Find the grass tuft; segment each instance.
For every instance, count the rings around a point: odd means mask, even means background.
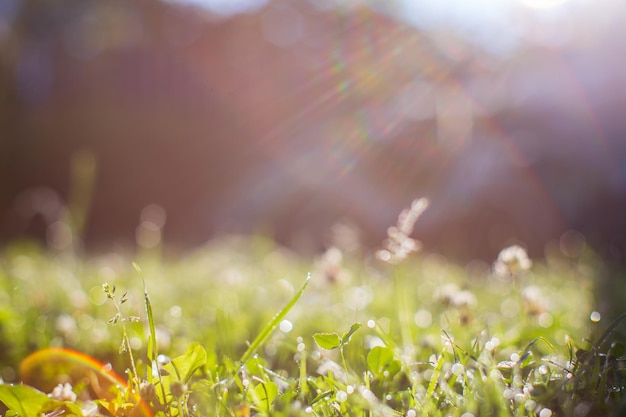
[[[314,277],[327,277],[329,264],[299,257],[267,240],[234,238],[214,243],[182,259],[147,263],[145,278],[141,268],[119,254],[80,259],[56,257],[33,245],[8,246],[0,257],[0,384],[0,403],[5,404],[4,415],[65,413],[86,417],[106,403],[78,383],[63,387],[64,397],[45,402],[47,394],[18,385],[18,364],[28,353],[44,347],[63,347],[91,355],[120,373],[129,368],[129,390],[139,393],[152,414],[160,417],[223,416],[435,416],[618,416],[626,410],[626,352],[624,340],[625,313],[593,343],[586,340],[604,324],[593,313],[593,262],[555,258],[529,264],[517,248],[511,257],[502,257],[497,274],[484,264],[465,269],[438,256],[417,254],[394,264],[333,249],[333,274],[343,279],[301,279],[309,270]],[[127,410],[123,403],[135,397],[121,395],[107,402],[107,410]],[[142,288],[137,288],[137,273],[142,279]]]

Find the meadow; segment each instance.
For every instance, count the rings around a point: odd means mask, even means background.
[[[588,248],[572,258],[555,249],[543,260],[528,260],[519,246],[502,252],[494,264],[475,262],[461,267],[437,255],[418,251],[419,244],[402,231],[402,217],[379,253],[372,253],[356,245],[334,246],[316,258],[300,256],[262,236],[226,236],[177,259],[166,259],[154,248],[129,256],[114,254],[79,256],[75,251],[53,252],[33,242],[17,242],[4,248],[0,257],[0,395],[6,416],[248,416],[540,416],[575,416],[620,415],[624,410],[624,347],[615,336],[619,321],[602,336],[608,326],[593,309],[593,285],[595,261]]]

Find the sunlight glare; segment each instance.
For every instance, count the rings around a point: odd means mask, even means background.
[[[263,7],[267,2],[267,0],[166,0],[175,3],[182,3],[198,5],[210,11],[223,16],[231,16],[239,13],[252,12],[256,11]]]
[[[546,9],[558,7],[568,2],[568,0],[519,0],[521,4],[530,8],[535,9]]]

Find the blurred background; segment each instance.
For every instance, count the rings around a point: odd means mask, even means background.
[[[79,229],[85,249],[96,251],[164,243],[166,247],[184,251],[223,233],[265,233],[302,252],[314,252],[328,245],[334,231],[358,231],[365,244],[378,246],[401,210],[417,197],[428,196],[432,204],[417,224],[416,236],[427,249],[458,260],[491,259],[507,244],[522,242],[533,256],[543,256],[547,243],[559,241],[574,252],[583,235],[596,251],[619,262],[626,257],[626,79],[626,7],[618,0],[190,0],[186,1],[0,0],[0,241],[33,236],[60,250],[72,244],[72,236]]]

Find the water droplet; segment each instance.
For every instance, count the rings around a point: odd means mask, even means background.
[[[464,371],[464,367],[463,365],[459,363],[456,363],[452,366],[451,371],[454,375],[460,376]]]
[[[593,311],[590,315],[590,320],[595,323],[599,322],[601,319],[601,315],[599,312],[595,311]]]
[[[282,320],[279,325],[280,330],[284,333],[288,333],[292,331],[293,327],[293,325],[290,321],[285,319],[286,320]]]
[[[539,413],[539,417],[550,417],[552,416],[552,412],[551,410],[547,408],[543,408]]]
[[[341,390],[336,393],[336,400],[339,402],[343,402],[347,400],[348,396],[348,394],[344,391]]]

